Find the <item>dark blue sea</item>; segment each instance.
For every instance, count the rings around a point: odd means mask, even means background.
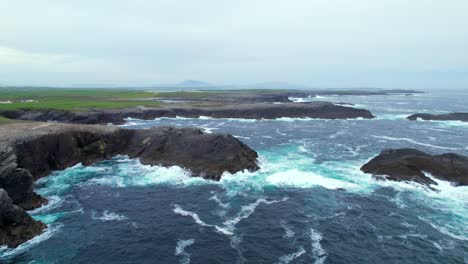
[[[209,133],[230,133],[249,145],[259,153],[261,170],[254,173],[225,174],[220,182],[216,182],[190,177],[190,173],[179,167],[164,168],[141,165],[138,161],[122,156],[87,167],[80,165],[58,172],[37,182],[36,191],[50,200],[48,205],[30,212],[35,218],[49,224],[46,232],[15,249],[0,248],[0,262],[7,263],[309,263],[468,263],[468,187],[454,187],[448,182],[438,181],[435,192],[416,184],[378,181],[360,171],[360,167],[382,150],[388,148],[412,147],[433,154],[451,152],[468,155],[468,123],[453,121],[408,121],[404,117],[417,112],[438,113],[455,112],[468,112],[468,91],[434,91],[415,95],[361,96],[336,96],[313,98],[296,98],[297,101],[324,101],[353,103],[357,107],[368,109],[379,118],[372,120],[326,120],[285,118],[271,121],[234,119],[186,118],[159,119],[150,121],[130,120],[125,127],[136,128],[169,125],[198,127]]]

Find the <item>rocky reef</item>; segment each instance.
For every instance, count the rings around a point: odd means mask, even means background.
[[[420,119],[425,120],[446,121],[459,121],[468,122],[468,113],[458,113],[438,114],[431,114],[419,113],[411,115],[406,118],[413,121]]]
[[[438,179],[449,181],[456,186],[464,186],[468,185],[468,157],[452,153],[447,153],[439,155],[431,155],[415,149],[405,148],[403,149],[388,149],[383,151],[377,156],[360,168],[363,172],[372,174],[376,177],[396,181],[413,181],[428,186],[432,184],[436,185],[437,183],[427,176],[427,173]]]
[[[177,165],[191,171],[192,175],[214,180],[219,180],[224,171],[233,173],[244,170],[254,171],[260,169],[257,165],[257,153],[233,136],[224,134],[205,134],[200,130],[192,128],[159,127],[137,130],[123,129],[113,126],[89,125],[78,125],[55,123],[39,123],[33,122],[0,126],[0,186],[1,190],[0,225],[5,233],[0,233],[0,244],[15,246],[29,239],[44,229],[43,225],[29,217],[24,211],[34,209],[44,204],[48,201],[34,192],[33,187],[34,181],[49,174],[54,170],[61,170],[79,163],[87,165],[113,157],[120,154],[140,159],[143,164],[167,166]]]
[[[143,107],[124,109],[101,110],[81,112],[75,112],[63,110],[6,110],[0,111],[0,115],[13,119],[40,121],[54,121],[67,123],[90,124],[124,124],[127,117],[147,120],[162,117],[180,117],[197,118],[201,116],[205,116],[215,118],[235,118],[258,119],[273,119],[285,117],[296,118],[344,119],[349,118],[364,118],[369,119],[375,117],[368,110],[333,104],[328,102],[312,102],[310,103],[302,103],[266,104],[261,103],[218,106],[200,107],[178,106],[153,108],[147,107]]]

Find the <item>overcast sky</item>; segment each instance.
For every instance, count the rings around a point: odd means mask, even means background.
[[[0,85],[67,85],[90,84],[143,85],[171,83],[192,79],[218,84],[245,84],[278,81],[317,87],[450,88],[468,88],[468,0],[324,0],[238,0],[234,1],[216,0],[126,0],[0,0]]]

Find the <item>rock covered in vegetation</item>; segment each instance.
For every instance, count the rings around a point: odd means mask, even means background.
[[[438,184],[425,174],[428,173],[439,179],[452,182],[456,186],[463,186],[468,185],[468,157],[452,153],[447,153],[439,155],[431,155],[415,149],[406,148],[402,149],[388,149],[383,151],[377,156],[360,168],[363,172],[372,174],[376,177],[383,177],[389,180],[400,181],[414,181],[425,185]]]

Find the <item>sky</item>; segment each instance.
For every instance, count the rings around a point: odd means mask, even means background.
[[[314,88],[371,87],[428,89],[435,88],[455,88],[468,89],[468,0],[288,0],[238,0],[234,1],[218,0],[134,0],[130,1],[116,0],[0,0],[0,85],[42,85],[59,86],[95,84],[129,86],[139,86],[175,83],[189,79],[218,84],[244,85],[267,82],[286,82]]]

